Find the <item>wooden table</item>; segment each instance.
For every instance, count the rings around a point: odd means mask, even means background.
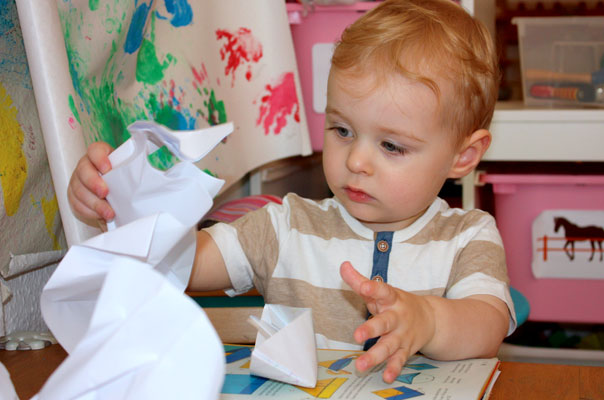
[[[0,362],[5,366],[8,371],[19,398],[23,400],[28,400],[36,394],[50,375],[67,356],[65,350],[59,345],[56,344],[40,350],[18,350],[14,351],[0,350]]]
[[[500,367],[501,373],[496,382],[489,400],[508,400],[513,399],[546,400],[604,400],[604,367],[597,367],[509,362],[502,362]],[[8,370],[19,397],[23,400],[29,399],[38,392],[45,381],[66,356],[66,352],[58,345],[54,345],[42,350],[20,351],[12,351],[0,350],[0,360]]]

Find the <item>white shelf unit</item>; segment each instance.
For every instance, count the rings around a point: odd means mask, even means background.
[[[522,102],[501,102],[497,105],[490,129],[493,136],[492,144],[484,156],[483,161],[586,162],[604,162],[604,109],[555,109],[533,108],[524,106]],[[462,202],[464,208],[469,209],[475,207],[475,189],[476,171],[462,179]]]
[[[499,102],[497,106],[491,126],[493,141],[484,158],[485,161],[591,161],[604,162],[604,109],[562,109],[528,108],[521,102]],[[496,0],[459,0],[460,4],[484,23],[495,36],[495,20]],[[475,204],[475,183],[476,175],[475,171],[462,179],[462,203],[464,208],[473,208]],[[291,21],[303,22],[302,12],[303,6],[292,3],[289,7]],[[375,3],[362,1],[351,6],[338,6],[340,10],[353,10],[364,11],[374,6]],[[322,76],[312,76],[313,80],[322,79],[321,85],[326,86],[326,75]],[[329,65],[328,57],[323,63]],[[262,182],[257,175],[256,182]],[[254,187],[260,190],[258,183]]]

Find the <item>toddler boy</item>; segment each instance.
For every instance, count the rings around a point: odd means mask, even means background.
[[[513,304],[509,292],[504,252],[494,219],[485,212],[452,209],[437,195],[447,178],[459,179],[473,170],[492,141],[488,130],[497,96],[498,70],[494,46],[487,30],[451,0],[386,0],[346,29],[336,47],[329,76],[322,166],[333,198],[315,202],[289,193],[281,205],[273,204],[244,216],[231,224],[218,224],[199,232],[195,262],[189,284],[191,291],[225,289],[230,294],[240,294],[256,286],[267,303],[312,308],[318,347],[359,349],[366,345],[369,350],[355,361],[360,372],[387,360],[383,380],[393,382],[409,356],[418,351],[437,360],[495,356],[504,337],[515,329]],[[111,168],[106,156],[111,150],[106,144],[93,144],[76,169],[69,187],[70,204],[80,218],[110,220],[114,213],[104,199],[107,190],[98,174]]]

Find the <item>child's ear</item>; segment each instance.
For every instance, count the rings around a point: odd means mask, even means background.
[[[466,175],[476,168],[482,157],[488,148],[491,142],[491,133],[485,129],[479,129],[465,139],[456,156],[455,161],[449,172],[449,178],[460,178]]]

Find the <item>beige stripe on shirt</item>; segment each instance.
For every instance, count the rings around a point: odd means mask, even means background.
[[[475,226],[478,221],[485,217],[485,213],[478,210],[471,210],[464,214],[452,213],[446,216],[438,212],[423,229],[407,241],[408,244],[423,245],[432,241],[450,241],[467,229]]]
[[[279,278],[274,278],[267,289],[264,302],[271,304],[283,304],[288,306],[313,308],[313,320],[315,332],[323,335],[332,340],[342,341],[348,343],[355,343],[353,333],[356,328],[366,320],[367,309],[361,297],[352,291],[320,288],[313,286],[306,282],[299,280]],[[445,289],[440,288],[429,291],[415,292],[415,294],[425,295],[429,294],[441,296]]]
[[[262,209],[245,216],[234,222],[241,245],[251,264],[255,266],[256,275],[255,282],[258,291],[263,292],[260,281],[272,276],[277,263],[279,250],[277,238],[266,209]],[[342,222],[339,209],[335,207],[324,209],[314,203],[295,196],[290,196],[290,227],[302,234],[313,235],[328,240],[345,240],[350,239],[367,240],[353,232],[348,225]],[[456,261],[451,271],[447,287],[450,287],[462,279],[478,271],[484,273],[504,282],[508,283],[504,249],[499,244],[488,241],[474,241],[464,248],[462,252],[456,256]],[[449,215],[438,214],[417,234],[408,240],[407,244],[422,245],[434,241],[450,241],[485,217],[486,213],[479,210],[471,210],[464,215],[453,212]],[[483,266],[493,264],[493,260],[498,260],[490,269],[485,270]],[[266,226],[259,226],[262,221]]]

